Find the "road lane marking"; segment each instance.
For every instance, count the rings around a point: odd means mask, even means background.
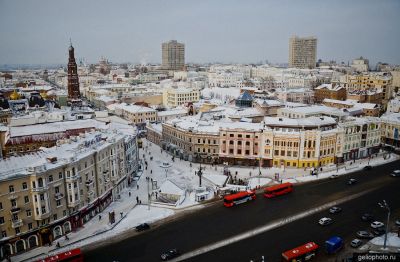
[[[300,219],[310,216],[334,206],[342,204],[346,202],[357,198],[370,192],[375,190],[377,188],[373,188],[368,190],[351,195],[322,205],[317,207],[297,214],[289,217],[278,220],[245,232],[231,237],[214,243],[209,245],[204,246],[187,253],[185,253],[170,261],[183,261],[193,257],[198,256],[202,254],[207,253],[222,247],[227,246],[245,239],[253,237],[260,234],[282,226],[293,222]]]

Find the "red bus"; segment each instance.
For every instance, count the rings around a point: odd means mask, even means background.
[[[293,187],[292,183],[282,183],[284,184],[280,184],[268,187],[264,189],[264,197],[269,198],[289,193],[293,191]]]
[[[233,194],[228,195],[224,197],[224,206],[229,207],[243,203],[249,201],[254,200],[256,197],[255,192],[250,190],[246,190],[248,191],[244,191]]]
[[[319,246],[315,243],[314,242],[310,242],[298,247],[291,250],[289,250],[283,253],[282,254],[283,261],[293,261],[298,262],[303,261],[307,261],[314,257],[316,254],[317,250]]]
[[[83,262],[84,260],[83,255],[79,247],[78,248],[63,252],[62,252],[52,256],[36,261],[39,262]]]

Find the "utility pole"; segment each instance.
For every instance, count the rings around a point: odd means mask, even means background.
[[[378,205],[382,208],[387,209],[385,210],[389,213],[387,213],[387,221],[385,233],[384,244],[384,250],[386,250],[387,239],[387,235],[389,227],[390,217],[390,208],[386,201],[384,200],[383,199],[383,203],[378,203]]]

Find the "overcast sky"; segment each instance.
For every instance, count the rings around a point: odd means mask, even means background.
[[[266,61],[288,63],[288,40],[291,35],[308,36],[312,35],[318,37],[318,46],[317,57],[325,60],[348,61],[356,57],[363,56],[369,58],[373,64],[379,61],[400,64],[400,0],[342,0],[338,1],[312,0],[293,1],[281,0],[272,1],[262,0],[204,0],[200,1],[152,0],[133,1],[101,0],[28,0],[24,1],[0,0],[0,64],[32,64],[67,63],[67,49],[71,38],[78,58],[85,58],[88,63],[97,62],[102,55],[114,62],[161,62],[161,42],[174,39],[186,44],[186,62],[236,62],[240,63]]]

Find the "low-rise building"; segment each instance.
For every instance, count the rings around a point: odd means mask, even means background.
[[[172,87],[164,90],[163,95],[163,105],[167,107],[172,107],[172,108],[187,104],[188,103],[198,102],[200,98],[200,92],[198,89],[181,87],[177,88]]]
[[[333,84],[323,84],[315,88],[314,92],[314,102],[317,103],[322,103],[324,99],[346,100],[346,88],[342,86]]]

